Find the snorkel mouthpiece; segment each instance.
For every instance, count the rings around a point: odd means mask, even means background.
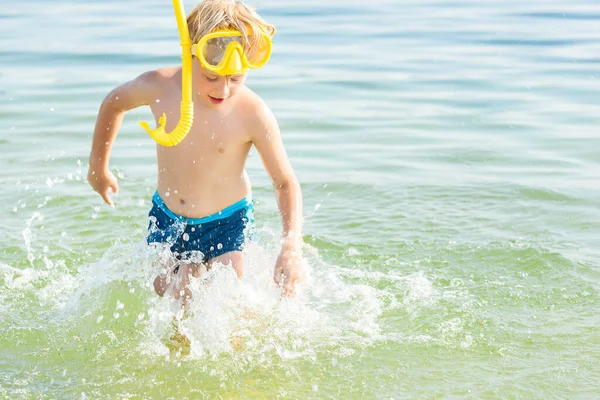
[[[167,133],[165,130],[166,124],[166,115],[164,112],[159,119],[158,123],[159,127],[155,129],[150,128],[149,122],[139,121],[140,126],[145,129],[154,140],[161,145],[169,147],[175,146],[181,142],[187,135],[192,125],[194,117],[194,105],[192,101],[188,102],[182,101],[180,107],[180,118],[179,122],[172,132]]]
[[[182,0],[173,0],[173,4],[182,46],[182,101],[180,107],[180,119],[177,125],[172,132],[168,133],[165,131],[166,123],[166,114],[163,113],[158,122],[158,128],[152,130],[147,122],[140,122],[140,124],[157,143],[164,146],[175,146],[181,142],[187,135],[192,125],[194,117],[194,107],[192,99],[192,65],[191,42],[189,34],[188,27],[183,7]]]

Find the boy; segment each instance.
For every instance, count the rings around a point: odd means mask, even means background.
[[[168,272],[155,277],[154,288],[159,296],[170,294],[185,304],[191,295],[188,286],[191,276],[200,277],[203,266],[209,268],[216,262],[233,267],[240,279],[243,274],[243,249],[246,228],[252,221],[251,184],[244,168],[251,145],[255,146],[274,185],[283,225],[281,250],[276,262],[273,277],[285,295],[292,295],[300,276],[300,256],[302,241],[302,194],[282,142],[277,122],[267,105],[244,84],[247,75],[245,70],[217,69],[209,63],[237,57],[226,45],[232,41],[230,34],[206,41],[207,36],[230,31],[243,46],[245,60],[259,56],[263,48],[255,46],[259,37],[269,41],[276,30],[243,3],[233,0],[203,0],[187,17],[191,41],[195,44],[205,38],[203,49],[196,46],[192,64],[192,78],[194,109],[194,121],[186,137],[177,146],[167,147],[157,144],[158,177],[157,190],[152,199],[147,243],[166,243],[179,261],[167,268]],[[166,129],[170,132],[179,120],[179,104],[182,97],[181,66],[149,71],[113,89],[103,101],[97,117],[89,163],[88,182],[110,206],[114,204],[108,192],[116,194],[119,186],[108,168],[110,151],[126,111],[144,105],[149,105],[156,121],[163,112],[168,116]]]

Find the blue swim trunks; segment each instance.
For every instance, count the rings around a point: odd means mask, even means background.
[[[192,257],[196,260],[199,255],[204,263],[227,252],[243,250],[248,232],[254,222],[254,204],[249,196],[233,204],[214,214],[200,218],[187,218],[176,214],[168,208],[157,191],[152,198],[153,205],[149,212],[149,222],[147,240],[148,244],[155,243],[167,243],[171,251],[180,259],[188,259]]]

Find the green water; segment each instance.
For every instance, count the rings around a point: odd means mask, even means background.
[[[244,281],[236,280],[231,271],[219,269],[194,284],[195,302],[181,329],[192,340],[189,357],[171,355],[164,340],[177,309],[154,294],[152,260],[159,256],[144,246],[146,218],[155,183],[155,145],[136,122],[152,118],[145,108],[129,113],[115,144],[111,167],[119,178],[120,192],[113,210],[85,182],[92,131],[99,104],[109,89],[145,70],[179,62],[178,36],[170,2],[146,1],[36,2],[0,2],[0,192],[3,232],[0,236],[0,397],[5,398],[247,398],[334,399],[473,398],[600,398],[600,192],[600,99],[600,7],[596,1],[382,1],[368,2],[265,0],[254,4],[278,29],[272,59],[266,67],[251,74],[247,84],[268,101],[279,121],[290,158],[304,188],[307,277],[296,299],[281,302],[271,280],[280,222],[273,191],[254,151],[247,167],[253,184],[259,240],[247,249]]]

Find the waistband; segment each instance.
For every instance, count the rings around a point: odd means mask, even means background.
[[[252,197],[249,195],[241,200],[213,214],[199,218],[190,218],[179,215],[170,210],[164,202],[157,190],[152,197],[152,201],[164,212],[171,218],[175,220],[186,222],[187,224],[196,225],[204,224],[209,222],[228,217],[241,210],[252,206]]]

